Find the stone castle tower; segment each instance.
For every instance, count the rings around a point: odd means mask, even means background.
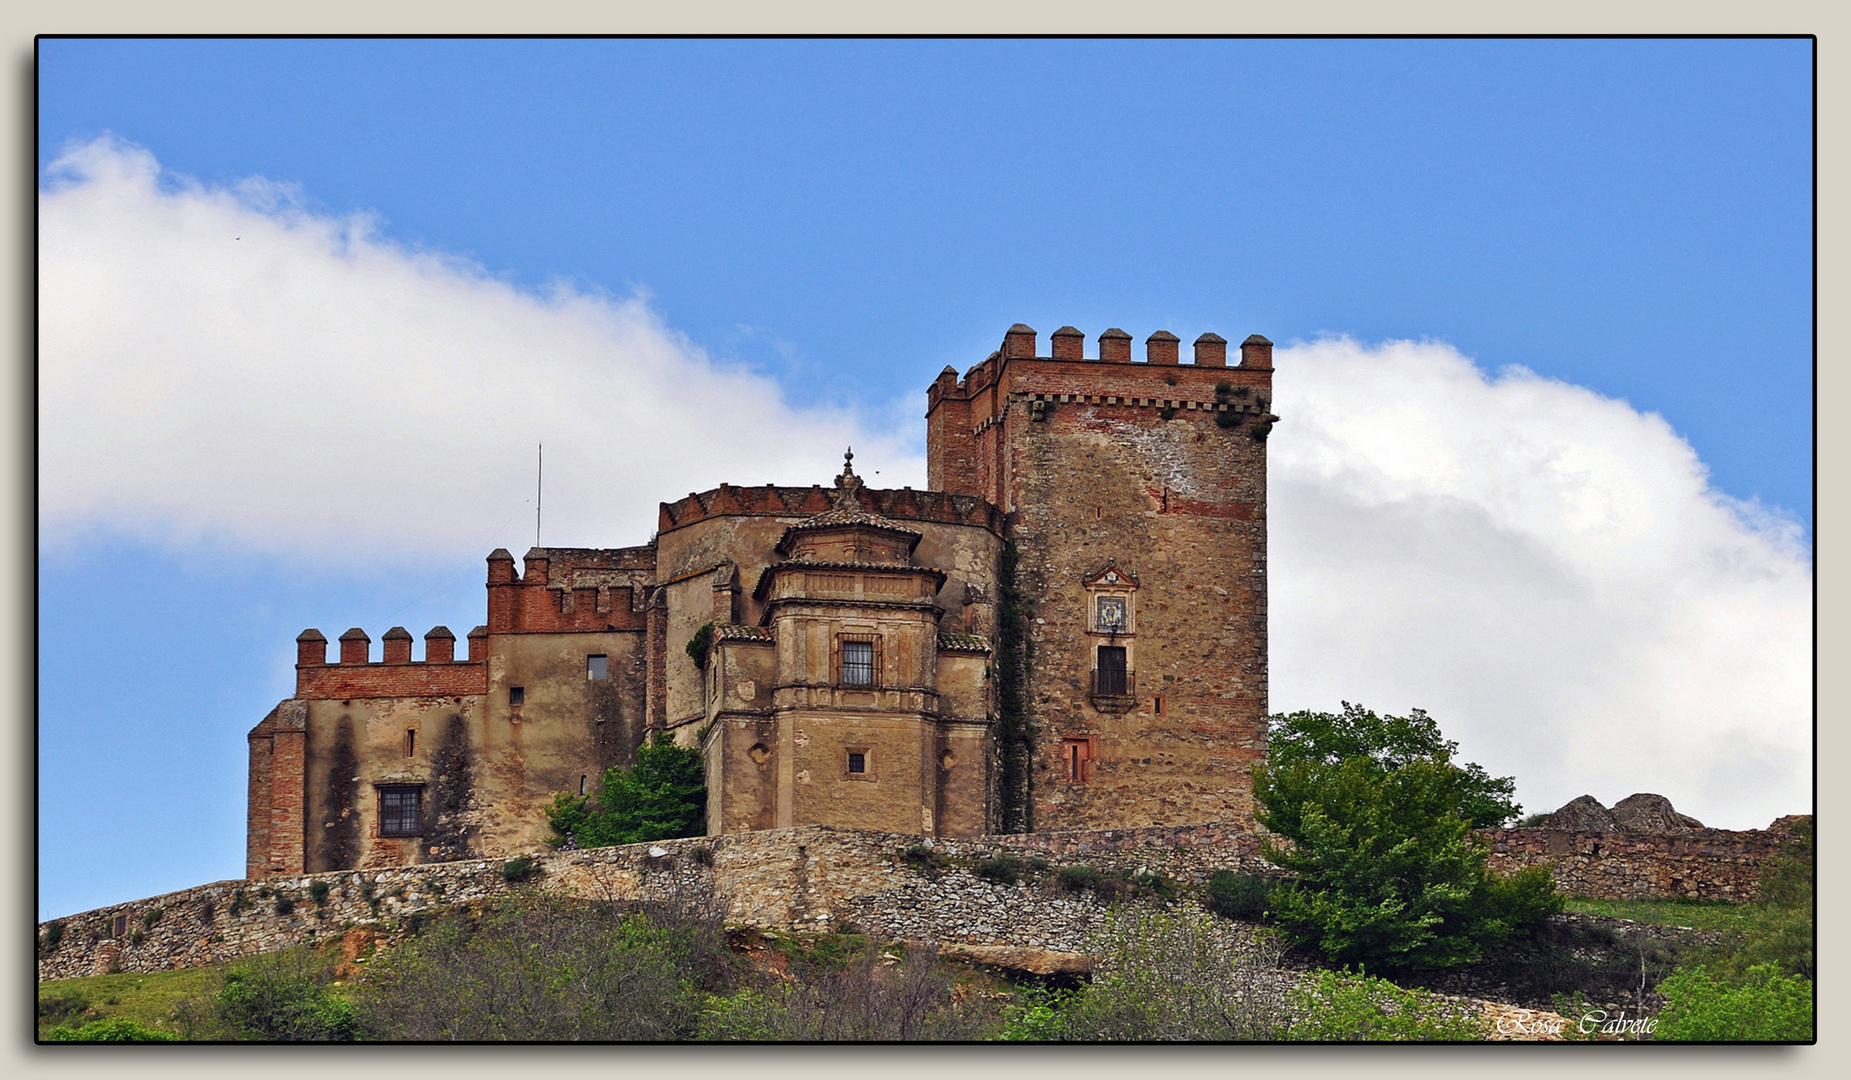
[[[1263,755],[1267,706],[1266,559],[1266,438],[1271,425],[1272,344],[1256,334],[1241,345],[1238,367],[1228,368],[1226,340],[1209,332],[1195,340],[1193,364],[1179,364],[1179,339],[1162,330],[1147,339],[1145,363],[1132,362],[1130,335],[1114,328],[1099,335],[1097,357],[1087,359],[1081,332],[1065,326],[1051,334],[1051,356],[1036,356],[1036,332],[1017,323],[998,352],[961,378],[947,368],[928,391],[929,487],[984,498],[1004,515],[1017,554],[1014,585],[1028,609],[1023,702],[1032,730],[1003,734],[1002,806],[1023,808],[999,824],[1003,829],[1067,830],[1251,819],[1249,769]]]
[[[961,377],[949,367],[928,390],[929,491],[867,489],[848,461],[832,487],[721,487],[661,505],[657,537],[632,549],[532,548],[519,575],[505,549],[488,556],[486,623],[470,632],[462,659],[448,628],[433,628],[417,661],[408,630],[388,629],[379,661],[359,627],[342,634],[336,663],[318,630],[298,637],[298,689],[250,733],[249,877],[519,854],[547,841],[546,808],[559,793],[594,795],[603,769],[628,763],[646,732],[661,729],[706,757],[709,834],[819,823],[931,836],[1251,821],[1250,766],[1264,754],[1266,704],[1265,443],[1271,424],[1271,343],[1251,336],[1230,368],[1224,339],[1204,333],[1184,366],[1176,336],[1158,331],[1134,363],[1129,334],[1106,330],[1093,360],[1071,326],[1052,334],[1052,356],[1037,357],[1034,330],[1016,324],[998,351]]]

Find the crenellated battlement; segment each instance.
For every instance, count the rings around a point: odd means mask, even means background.
[[[1018,322],[1006,332],[1001,347],[961,376],[948,366],[928,388],[928,485],[934,489],[983,497],[1009,508],[999,489],[1005,469],[1005,426],[1012,416],[1033,422],[1057,414],[1059,405],[1081,404],[1101,419],[1146,423],[1220,414],[1222,426],[1264,432],[1276,418],[1270,415],[1273,343],[1256,333],[1240,343],[1237,363],[1230,367],[1227,339],[1206,331],[1194,339],[1190,363],[1181,362],[1181,337],[1162,329],[1146,337],[1144,359],[1133,361],[1132,336],[1117,326],[1100,333],[1096,357],[1086,357],[1084,334],[1067,325],[1050,335],[1051,356],[1037,356],[1036,331]]]
[[[1210,331],[1195,338],[1191,364],[1180,363],[1180,338],[1166,330],[1154,331],[1146,340],[1145,359],[1133,361],[1131,335],[1118,327],[1100,333],[1095,357],[1086,357],[1084,334],[1072,326],[1064,326],[1050,335],[1051,356],[1036,356],[1037,332],[1018,322],[1006,333],[1001,347],[960,377],[955,368],[946,367],[928,388],[928,416],[944,400],[971,400],[996,386],[1006,364],[1013,361],[1033,361],[1037,365],[1067,363],[1094,365],[1125,365],[1135,368],[1223,369],[1222,378],[1230,372],[1266,373],[1267,379],[1241,378],[1243,382],[1270,384],[1273,342],[1260,335],[1251,335],[1240,345],[1237,364],[1229,370],[1227,340]],[[1088,375],[1097,378],[1096,370]]]
[[[695,493],[675,502],[660,504],[659,531],[667,532],[710,517],[730,515],[747,516],[807,517],[833,509],[833,502],[824,488],[814,485],[808,488],[771,486],[744,488],[721,484],[717,489]],[[861,489],[858,494],[864,507],[884,517],[904,521],[921,521],[980,526],[1000,534],[1003,527],[1001,515],[981,498],[905,488],[895,489]]]
[[[498,549],[488,556],[489,632],[497,634],[630,631],[645,630],[645,608],[655,575],[654,544],[622,549],[530,548],[523,557],[523,572],[516,578],[513,557],[506,549]]]
[[[369,656],[371,638],[358,626],[341,634],[338,660],[328,661],[326,637],[312,627],[298,636],[297,684],[296,699],[316,700],[416,696],[462,696],[486,693],[486,627],[478,627],[470,633],[468,659],[455,659],[455,635],[445,626],[436,626],[424,635],[426,653],[422,659],[412,659],[412,636],[404,627],[394,626],[382,636],[382,659],[373,662]]]

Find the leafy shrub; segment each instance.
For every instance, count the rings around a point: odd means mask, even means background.
[[[1463,1012],[1443,999],[1419,990],[1401,988],[1384,980],[1325,971],[1295,988],[1289,996],[1298,1018],[1289,1027],[1289,1038],[1295,1041],[1482,1041],[1489,1034],[1485,1020],[1477,1013]]]
[[[1814,899],[1815,834],[1812,821],[1802,821],[1795,824],[1792,837],[1779,855],[1765,863],[1759,875],[1758,902],[1777,907],[1811,907]]]
[[[501,876],[506,883],[518,883],[523,882],[534,876],[538,869],[534,860],[526,855],[506,860],[501,869]]]
[[[309,884],[308,889],[311,899],[318,908],[325,906],[330,892],[330,886],[328,882],[321,880],[316,880]]]
[[[704,671],[708,654],[711,648],[715,623],[710,621],[698,628],[685,646],[686,653],[698,669]]]
[[[128,937],[128,943],[133,946],[138,946],[144,942],[145,938],[144,932],[138,929],[131,932]]]
[[[90,998],[80,989],[66,987],[46,991],[37,998],[37,1017],[48,1024],[61,1025],[82,1015],[90,1006]]]
[[[813,972],[796,983],[780,984],[761,990],[747,989],[729,997],[710,997],[702,1008],[697,1038],[715,1041],[934,1041],[978,1038],[992,1023],[980,999],[961,1007],[953,995],[953,984],[938,963],[935,949],[907,948],[902,956],[866,948],[839,970],[826,973]]]
[[[111,1017],[91,1021],[77,1028],[61,1027],[50,1030],[44,1036],[45,1042],[180,1042],[180,1036],[151,1028],[128,1018]]]
[[[1277,924],[1292,942],[1313,946],[1332,964],[1360,964],[1392,970],[1445,967],[1475,961],[1489,949],[1535,931],[1562,904],[1546,871],[1499,878],[1488,869],[1488,845],[1471,830],[1497,825],[1517,815],[1512,778],[1490,778],[1480,766],[1453,764],[1457,744],[1443,739],[1436,724],[1417,708],[1406,717],[1380,716],[1347,702],[1341,715],[1306,712],[1272,718],[1268,762],[1254,770],[1259,821],[1291,845],[1265,844],[1265,858],[1297,876],[1275,887],[1269,905]]]
[[[990,1036],[992,1041],[1007,1042],[1063,1042],[1069,1025],[1067,1008],[1078,991],[1049,990],[1038,987],[1028,987],[1023,994],[1023,1004],[1005,1006],[1002,1025]]]
[[[1806,1042],[1814,1040],[1814,986],[1810,979],[1781,974],[1776,964],[1763,964],[1751,968],[1745,981],[1735,984],[1714,978],[1704,967],[1683,968],[1661,981],[1658,988],[1667,1000],[1654,1035],[1655,1041]]]
[[[633,767],[608,769],[603,776],[598,801],[561,792],[547,812],[555,836],[550,842],[557,847],[570,839],[582,848],[646,842],[703,835],[706,825],[706,795],[703,757],[699,749],[677,746],[666,732],[658,730],[637,751]]]
[[[156,907],[143,912],[141,918],[144,928],[151,930],[162,918],[165,913],[164,908]]]
[[[1087,947],[1101,958],[1091,984],[1067,992],[1030,994],[1025,1004],[1009,1008],[995,1038],[1005,1041],[1194,1041],[1261,1040],[1278,1038],[1290,1021],[1285,994],[1293,977],[1280,966],[1277,946],[1198,910],[1167,910],[1140,904],[1115,907],[1104,929]]]
[[[1065,889],[1072,892],[1080,892],[1098,889],[1104,876],[1099,870],[1087,865],[1071,865],[1061,867],[1056,876],[1058,883]]]
[[[531,1041],[622,1041],[683,1039],[694,1031],[700,991],[721,989],[730,971],[725,959],[724,934],[717,919],[627,915],[572,902],[530,897],[489,909],[479,920],[458,916],[438,918],[420,937],[407,941],[372,964],[358,998],[367,1029],[377,1037],[396,1040]]]
[[[1021,860],[1007,854],[981,860],[973,866],[973,872],[980,878],[1006,885],[1015,885],[1020,881],[1023,868]]]
[[[689,849],[689,857],[696,865],[709,866],[713,865],[714,855],[710,847],[703,845],[698,845]]]
[[[46,925],[41,940],[43,953],[48,954],[57,950],[65,934],[66,927],[64,922],[55,920]]]
[[[295,906],[293,899],[278,893],[275,900],[274,908],[275,914],[281,916],[293,914]]]
[[[1207,884],[1207,906],[1210,911],[1227,918],[1250,922],[1262,922],[1268,913],[1268,903],[1273,886],[1271,880],[1261,875],[1239,874],[1226,870],[1218,870],[1211,875]]]
[[[329,971],[298,950],[262,957],[228,971],[213,1000],[212,1017],[235,1039],[256,1041],[352,1041],[362,1034],[355,1004],[328,988]]]
[[[1231,410],[1215,412],[1215,421],[1218,426],[1224,429],[1231,429],[1239,426],[1242,420],[1241,414]]]
[[[808,977],[840,972],[848,968],[851,963],[872,953],[877,943],[864,936],[844,931],[818,934],[782,934],[771,940],[773,948],[788,958],[791,971],[799,976]]]
[[[252,905],[243,888],[235,889],[231,902],[228,906],[228,913],[234,916],[240,914]]]

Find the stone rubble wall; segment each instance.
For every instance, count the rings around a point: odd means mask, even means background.
[[[1628,832],[1579,832],[1541,828],[1487,830],[1492,849],[1489,865],[1499,873],[1510,873],[1531,865],[1547,865],[1562,893],[1605,899],[1683,898],[1705,900],[1749,901],[1756,897],[1760,868],[1769,858],[1779,854],[1788,837],[1788,830],[1737,831],[1705,828],[1677,834],[1647,834]]]
[[[1259,857],[1260,838],[1230,823],[925,841],[922,836],[814,826],[533,855],[534,873],[524,882],[508,882],[502,860],[476,860],[215,883],[53,920],[63,928],[57,948],[46,948],[50,923],[39,924],[38,976],[42,980],[119,971],[158,971],[206,965],[331,937],[349,926],[400,927],[420,913],[531,889],[589,899],[707,906],[730,923],[773,929],[827,929],[847,924],[887,937],[1075,951],[1102,925],[1106,908],[1090,893],[1070,894],[1026,884],[1006,886],[973,875],[975,863],[1000,856],[1109,871],[1144,870],[1199,888],[1216,869],[1262,874],[1271,868]],[[1677,836],[1565,833],[1541,828],[1491,831],[1492,866],[1504,873],[1532,864],[1548,865],[1568,893],[1611,898],[1683,897],[1750,900],[1760,863],[1779,851],[1782,833],[1705,830]],[[941,873],[923,873],[904,858],[908,850],[924,845],[950,862]],[[325,882],[324,903],[315,904],[312,886]]]

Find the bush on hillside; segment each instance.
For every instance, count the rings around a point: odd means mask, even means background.
[[[1446,967],[1475,961],[1503,942],[1530,934],[1561,907],[1547,870],[1532,868],[1502,879],[1488,870],[1488,846],[1471,830],[1499,825],[1517,815],[1513,778],[1490,778],[1480,766],[1453,762],[1457,744],[1442,738],[1437,725],[1418,708],[1405,717],[1382,716],[1345,702],[1343,714],[1305,712],[1272,717],[1268,762],[1255,768],[1256,819],[1290,844],[1266,843],[1266,859],[1295,875],[1272,891],[1268,908],[1287,939],[1316,949],[1329,963],[1392,970]]]
[[[1774,964],[1752,967],[1744,980],[1734,983],[1714,977],[1703,967],[1681,969],[1660,982],[1658,990],[1667,1000],[1653,1035],[1654,1041],[1805,1042],[1814,1039],[1814,996],[1812,980],[1781,974]]]

